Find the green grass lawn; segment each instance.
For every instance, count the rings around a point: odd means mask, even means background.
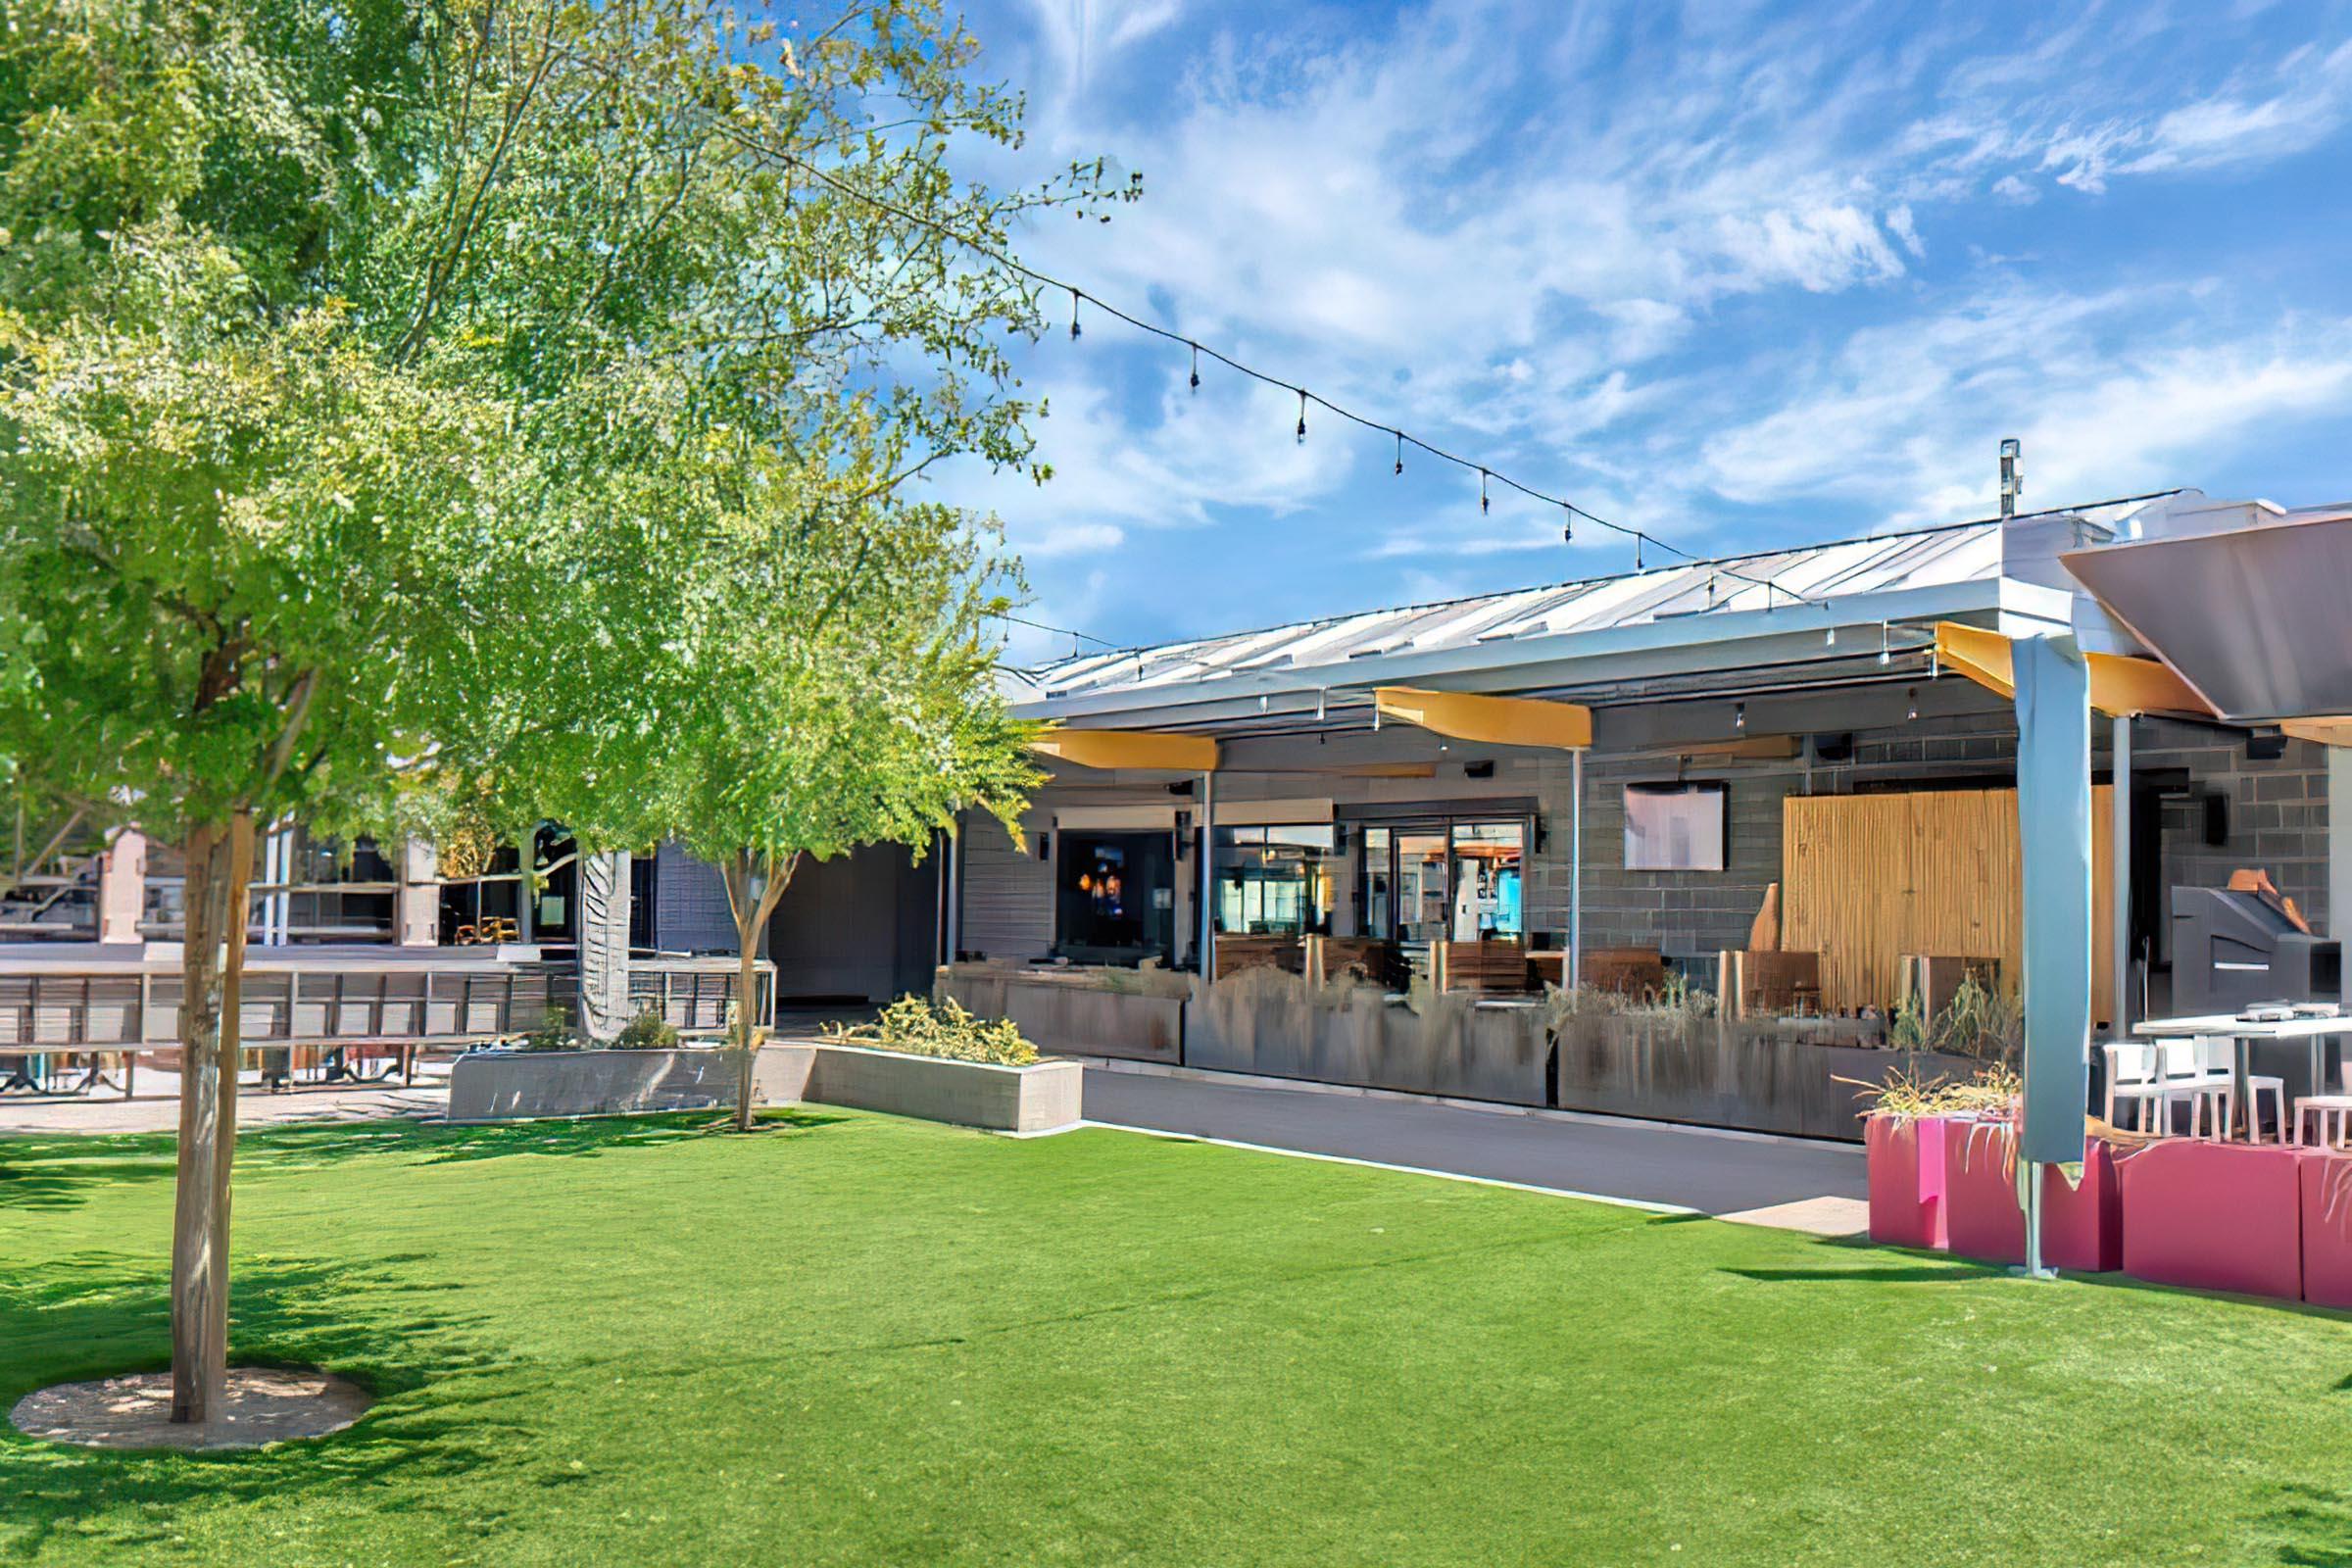
[[[317,1362],[371,1383],[383,1400],[360,1426],[326,1440],[221,1457],[92,1452],[0,1436],[0,1559],[65,1563],[1236,1564],[2352,1563],[2352,1323],[2337,1316],[2102,1283],[2034,1284],[1946,1260],[1457,1183],[1095,1130],[1025,1143],[875,1116],[824,1112],[745,1140],[667,1120],[478,1130],[368,1125],[271,1131],[247,1138],[238,1169],[235,1346],[240,1359]],[[169,1140],[0,1140],[0,1400],[52,1382],[165,1364]]]

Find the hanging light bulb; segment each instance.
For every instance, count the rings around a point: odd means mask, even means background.
[[[1637,530],[1635,537],[1635,563],[1637,573],[1644,569],[1642,547],[1643,542],[1643,535]]]
[[[1745,711],[1743,703],[1737,703],[1735,707],[1735,729],[1743,730],[1745,725]]]
[[[1191,360],[1190,386],[1193,391],[1197,391],[1200,383],[1199,366],[1200,346],[1196,343],[1190,345]]]
[[[1573,522],[1575,514],[1573,508],[1563,503],[1564,523],[1563,528],[1563,543],[1573,543]]]
[[[1296,438],[1301,444],[1306,437],[1306,395],[1302,389],[1298,394],[1299,409],[1296,431]]]
[[[1074,340],[1081,335],[1079,317],[1080,291],[1073,287],[1069,290],[1071,298],[1071,318],[1069,335]]]
[[[1488,471],[1482,467],[1480,471],[1480,499],[1482,514],[1488,514],[1490,508],[1490,503],[1488,491]]]
[[[1909,687],[1906,692],[1908,706],[1907,718],[1916,722],[1919,716],[1916,687]]]
[[[1835,647],[1837,639],[1837,632],[1834,624],[1826,629],[1825,640],[1825,646]]]
[[[1883,666],[1890,663],[1891,656],[1889,641],[1889,631],[1888,622],[1882,620],[1882,639],[1877,662]]]
[[[1396,475],[1401,475],[1403,471],[1403,466],[1401,456],[1402,444],[1401,431],[1392,432],[1396,437],[1396,451],[1394,471]]]

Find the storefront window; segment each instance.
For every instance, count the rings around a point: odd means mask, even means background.
[[[1451,833],[1456,871],[1451,938],[1460,942],[1488,937],[1517,938],[1523,935],[1521,890],[1522,886],[1524,824],[1515,821],[1455,823]]]
[[[1084,961],[1131,962],[1144,956],[1169,954],[1173,928],[1173,867],[1171,840],[1167,833],[1064,831],[1059,837],[1057,872],[1057,951]]]
[[[1439,820],[1426,823],[1364,828],[1358,867],[1363,934],[1415,947],[1442,939],[1525,938],[1524,884],[1528,824],[1525,818]]]
[[[1277,826],[1217,828],[1214,868],[1216,929],[1224,933],[1285,935],[1329,934],[1333,905],[1333,878],[1336,862],[1334,830],[1329,826]]]

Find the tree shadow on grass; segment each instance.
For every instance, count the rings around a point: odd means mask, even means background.
[[[321,1168],[360,1159],[389,1157],[429,1164],[517,1156],[595,1157],[613,1152],[659,1147],[731,1130],[713,1125],[707,1112],[461,1125],[401,1119],[387,1121],[279,1124],[240,1134],[237,1167],[247,1171]],[[107,1190],[172,1179],[177,1139],[168,1134],[77,1135],[0,1139],[0,1208],[71,1208]],[[762,1130],[790,1135],[812,1132],[848,1118],[799,1107],[762,1113],[758,1124]]]
[[[240,1365],[317,1365],[356,1380],[380,1401],[357,1425],[326,1437],[255,1449],[204,1452],[93,1448],[30,1439],[0,1424],[0,1558],[36,1559],[56,1541],[105,1545],[115,1557],[167,1543],[184,1529],[183,1506],[270,1500],[281,1505],[338,1490],[399,1480],[412,1507],[432,1506],[435,1489],[415,1484],[520,1462],[536,1433],[514,1416],[519,1391],[483,1316],[463,1311],[454,1288],[416,1274],[418,1255],[355,1266],[316,1259],[241,1261],[232,1285],[232,1361]],[[165,1369],[169,1364],[169,1291],[162,1271],[109,1253],[61,1257],[0,1278],[0,1405],[53,1384]]]
[[[2352,1500],[2342,1492],[2305,1483],[2285,1483],[2278,1489],[2283,1499],[2262,1519],[2272,1538],[2278,1541],[2274,1559],[2288,1568],[2352,1568]]]

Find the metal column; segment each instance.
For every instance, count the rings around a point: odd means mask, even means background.
[[[1571,874],[1569,916],[1569,952],[1567,986],[1572,989],[1582,984],[1582,818],[1585,750],[1580,748],[1572,751],[1572,788],[1570,821],[1571,847],[1570,858]]]
[[[2129,714],[2116,714],[2113,720],[2110,867],[2112,892],[2112,1038],[2127,1039],[2132,1018],[2131,946],[2132,883],[2132,813],[2131,808],[2132,720]]]
[[[950,830],[946,869],[949,882],[947,927],[949,961],[956,961],[960,949],[960,930],[963,893],[961,859],[961,812],[959,808],[955,814]]]
[[[1203,772],[1201,776],[1201,836],[1200,848],[1200,930],[1198,948],[1203,984],[1214,982],[1213,876],[1214,772]]]
[[[935,832],[933,849],[935,858],[934,874],[936,897],[934,944],[935,967],[949,963],[954,956],[948,946],[948,900],[949,896],[947,859],[949,839],[945,832]]]

